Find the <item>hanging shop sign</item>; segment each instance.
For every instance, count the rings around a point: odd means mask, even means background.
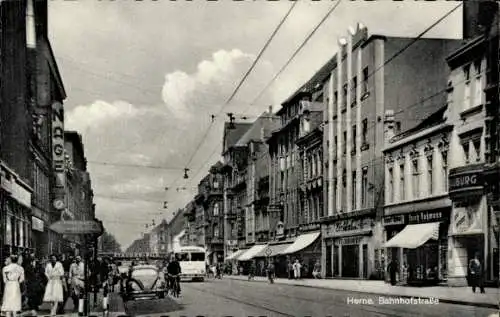
[[[36,217],[32,216],[32,230],[42,232],[44,232],[44,221]]]
[[[460,207],[456,207],[453,209],[452,228],[454,234],[465,234],[482,233],[483,229],[481,213],[481,204],[475,204],[471,205],[465,205]]]
[[[65,177],[64,129],[64,113],[63,104],[56,102],[52,104],[52,144],[52,156],[54,175],[54,196],[52,204],[56,211],[62,211],[65,207],[64,197]]]
[[[437,222],[445,220],[445,216],[442,211],[438,211],[432,210],[430,211],[424,211],[408,214],[408,224],[414,224],[432,222]]]

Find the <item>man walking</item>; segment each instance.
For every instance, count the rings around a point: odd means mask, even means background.
[[[469,264],[470,278],[471,282],[472,290],[475,294],[476,288],[477,287],[479,287],[481,293],[485,293],[483,281],[483,269],[481,261],[479,259],[479,255],[480,254],[476,253],[473,259],[470,260]]]
[[[301,270],[302,266],[299,261],[300,260],[296,259],[294,264],[293,265],[294,278],[296,279],[300,279],[301,275]]]
[[[71,296],[73,301],[74,309],[78,311],[80,309],[79,304],[80,299],[83,299],[84,287],[84,281],[85,277],[84,264],[81,257],[77,256],[73,264],[71,264],[69,272],[69,280],[71,284]]]

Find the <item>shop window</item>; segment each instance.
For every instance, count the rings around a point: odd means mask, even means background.
[[[419,196],[420,189],[419,186],[419,175],[420,177],[419,170],[418,159],[414,159],[413,161],[412,159],[412,182],[413,198],[418,198]]]
[[[363,274],[362,278],[368,278],[368,263],[369,259],[368,252],[368,246],[367,244],[363,244],[362,250],[363,254],[362,256],[363,258]]]
[[[333,270],[333,276],[338,276],[340,275],[339,268],[339,246],[337,245],[335,245],[333,249],[333,266],[332,264]]]
[[[333,251],[333,246],[329,245],[327,245],[326,248],[326,267],[325,265],[326,273],[326,277],[333,277],[333,263],[332,259],[333,255],[332,249]]]
[[[470,71],[470,65],[468,65],[463,68],[464,76],[464,101],[463,110],[468,110],[471,106],[471,90]]]

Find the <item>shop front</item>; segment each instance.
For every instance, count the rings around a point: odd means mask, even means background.
[[[32,189],[6,168],[2,165],[1,188],[1,211],[3,241],[2,258],[10,254],[18,254],[32,251],[31,241],[32,237],[31,232],[31,201]]]
[[[301,276],[307,278],[313,278],[312,273],[316,262],[321,263],[321,239],[320,237],[321,233],[319,224],[310,224],[306,225],[301,225],[299,228],[300,235],[297,236],[295,240],[291,245],[280,253],[286,257],[287,266],[289,263],[293,264],[298,259],[302,266]]]
[[[483,164],[477,164],[458,168],[450,170],[449,179],[449,192],[450,198],[453,202],[452,208],[449,247],[450,252],[449,257],[449,284],[452,286],[464,286],[468,284],[468,277],[469,273],[468,268],[470,260],[477,254],[484,267],[485,279],[493,279],[491,267],[495,264],[494,255],[497,249],[497,241],[493,232],[487,229],[495,226],[489,226],[493,218],[489,216],[487,198],[484,189]]]
[[[428,210],[401,214],[396,214],[384,216],[383,223],[386,235],[386,242],[383,246],[387,249],[386,253],[387,257],[386,262],[388,268],[386,272],[386,282],[390,281],[391,270],[390,267],[394,268],[397,278],[397,282],[402,284],[415,285],[436,284],[447,279],[448,275],[447,253],[448,249],[448,239],[450,208],[446,207],[441,209]]]
[[[379,236],[375,221],[375,216],[373,213],[363,217],[343,219],[338,220],[332,223],[326,223],[322,225],[321,236],[323,237],[322,268],[322,276],[329,278],[333,277],[352,278],[359,278],[363,279],[374,278],[377,270],[375,266],[375,250],[379,242],[376,236]]]
[[[268,244],[265,248],[255,255],[256,267],[257,270],[256,273],[257,276],[266,276],[266,270],[267,266],[270,262],[274,264],[275,269],[275,273],[277,277],[282,278],[287,276],[287,256],[283,255],[283,253],[286,249],[292,245],[293,241],[280,241]]]

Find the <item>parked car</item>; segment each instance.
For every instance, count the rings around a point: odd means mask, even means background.
[[[131,268],[131,271],[126,281],[126,287],[123,296],[124,301],[127,301],[143,299],[151,299],[164,298],[167,293],[165,279],[161,271],[155,265],[138,265]]]

